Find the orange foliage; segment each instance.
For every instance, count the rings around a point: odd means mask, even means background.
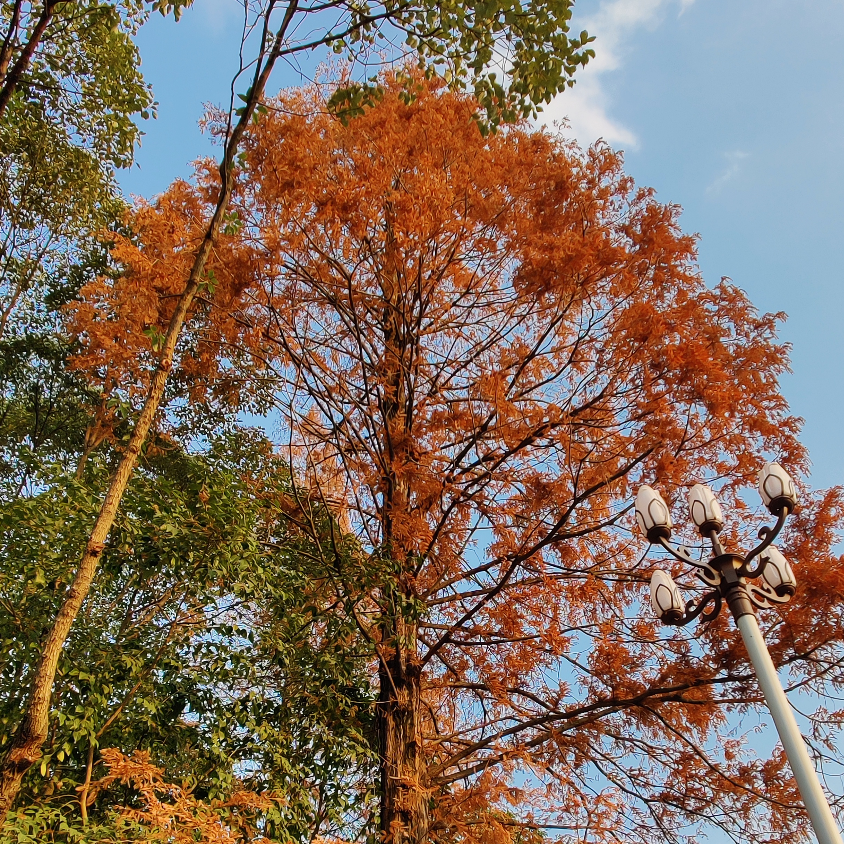
[[[144,841],[166,844],[240,844],[246,841],[256,844],[269,844],[268,840],[256,833],[252,819],[258,813],[271,807],[274,801],[267,796],[248,792],[237,792],[227,800],[208,803],[198,800],[182,788],[164,781],[161,770],[150,763],[149,754],[139,751],[129,757],[114,749],[104,749],[101,755],[109,773],[92,785],[92,795],[116,782],[131,786],[139,793],[141,808],[123,808],[120,816],[144,828]]]
[[[764,460],[775,458],[799,476],[808,462],[778,383],[788,358],[775,333],[781,314],[758,314],[742,291],[726,280],[708,288],[697,272],[694,240],[678,228],[678,208],[661,204],[623,173],[621,156],[603,145],[584,152],[546,132],[516,125],[484,139],[473,122],[471,100],[426,85],[408,106],[389,82],[384,102],[347,126],[329,117],[317,90],[291,91],[272,101],[246,141],[232,204],[238,216],[216,243],[209,282],[185,334],[176,379],[195,402],[264,403],[280,411],[293,441],[312,456],[302,470],[327,479],[366,560],[366,577],[337,573],[336,592],[350,601],[377,657],[384,723],[411,707],[403,749],[380,748],[399,790],[385,834],[404,839],[416,791],[433,796],[434,814],[417,822],[441,841],[527,841],[539,830],[600,840],[652,840],[692,831],[698,821],[721,825],[747,839],[786,840],[806,828],[782,760],[764,761],[729,733],[728,715],[760,701],[736,632],[724,616],[709,626],[667,633],[641,608],[648,573],[639,562],[644,543],[631,533],[630,502],[639,483],[654,483],[674,501],[695,481],[716,481],[725,507],[746,522],[755,516],[740,496]],[[76,363],[108,390],[138,391],[146,381],[156,328],[166,325],[218,189],[211,164],[199,166],[196,185],[181,181],[131,215],[134,238],[118,238],[113,251],[126,275],[87,287],[70,317],[85,346]],[[800,676],[837,665],[842,635],[842,565],[831,554],[844,503],[836,489],[806,503],[786,543],[804,587],[791,606],[768,619],[772,653]],[[419,697],[398,698],[417,682]]]

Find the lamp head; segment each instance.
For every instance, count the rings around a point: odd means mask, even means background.
[[[676,624],[682,619],[685,612],[685,605],[679,589],[669,574],[661,570],[655,570],[650,581],[650,600],[653,611],[662,622],[668,624]]]
[[[670,539],[673,525],[668,507],[658,492],[648,485],[643,485],[638,491],[635,502],[635,510],[638,526],[649,542],[654,543],[661,538]]]
[[[780,516],[784,508],[788,508],[789,512],[794,512],[798,499],[797,492],[792,479],[785,469],[776,462],[764,464],[758,475],[758,488],[764,504],[773,515]]]
[[[762,574],[763,579],[774,591],[780,597],[791,596],[795,594],[797,585],[795,576],[789,563],[776,546],[771,545],[759,556],[766,564]]]
[[[707,485],[697,484],[690,489],[688,499],[691,518],[697,526],[702,536],[708,536],[713,530],[718,534],[723,528],[724,520],[720,505],[713,492]]]

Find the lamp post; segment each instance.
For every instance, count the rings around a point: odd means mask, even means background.
[[[773,543],[797,502],[796,490],[788,473],[778,463],[767,463],[759,473],[759,490],[766,507],[778,519],[774,527],[762,527],[759,531],[760,544],[744,556],[724,550],[719,538],[724,522],[720,505],[709,486],[697,484],[689,492],[690,514],[702,537],[711,543],[713,556],[706,562],[695,560],[688,549],[670,541],[673,527],[668,507],[657,491],[648,486],[639,488],[635,503],[636,519],[642,532],[652,544],[658,544],[680,561],[695,568],[697,577],[711,589],[697,602],[684,601],[679,589],[668,573],[657,569],[652,575],[650,597],[652,608],[664,624],[684,625],[699,617],[706,621],[714,619],[726,602],[740,631],[817,837],[818,844],[843,844],[840,834],[760,631],[754,609],[785,603],[795,594],[796,581],[790,565]]]

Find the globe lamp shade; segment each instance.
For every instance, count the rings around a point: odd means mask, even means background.
[[[643,485],[639,490],[636,497],[635,506],[636,519],[639,527],[642,532],[651,543],[657,542],[661,538],[670,539],[672,530],[672,523],[669,509],[659,493],[648,485]]]
[[[650,581],[650,600],[653,611],[662,622],[668,624],[676,624],[684,617],[685,605],[679,589],[669,574],[661,570],[655,570]]]
[[[760,471],[758,477],[758,489],[765,505],[773,515],[779,516],[786,507],[790,513],[794,511],[798,498],[795,486],[790,476],[784,468],[775,462],[765,464]]]
[[[762,574],[763,579],[775,592],[779,597],[792,596],[796,593],[796,579],[789,563],[776,546],[770,546],[762,553],[761,558],[766,564]]]
[[[722,530],[724,521],[720,505],[711,489],[707,485],[697,484],[690,489],[688,498],[690,515],[703,536],[708,536],[713,530],[717,533]]]

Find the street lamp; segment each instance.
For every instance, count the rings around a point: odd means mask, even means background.
[[[686,547],[671,542],[672,524],[669,508],[657,491],[648,486],[639,488],[635,504],[636,521],[650,543],[659,545],[682,562],[695,567],[697,577],[711,589],[697,602],[684,601],[679,589],[668,573],[657,569],[651,579],[651,606],[664,624],[684,625],[699,617],[707,622],[718,615],[724,602],[728,605],[740,631],[796,780],[819,844],[843,844],[840,834],[760,631],[754,609],[786,603],[795,593],[796,581],[790,564],[773,543],[797,502],[796,489],[788,473],[777,463],[767,463],[759,473],[759,492],[767,508],[778,519],[774,527],[762,527],[759,531],[760,544],[745,556],[725,551],[719,538],[724,522],[720,505],[711,489],[703,484],[696,484],[689,491],[689,512],[702,537],[711,543],[713,556],[706,562],[696,560]]]

